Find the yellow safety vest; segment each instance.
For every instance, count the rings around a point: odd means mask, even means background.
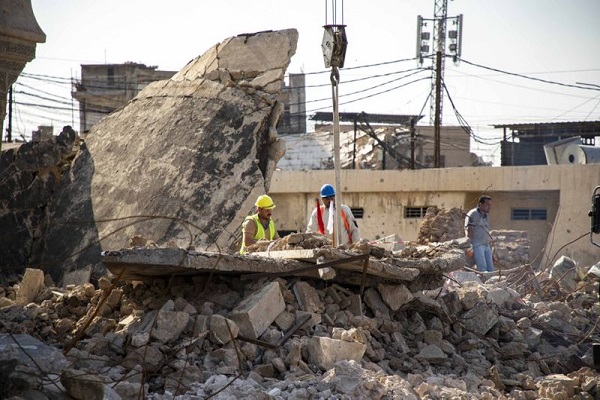
[[[265,230],[259,218],[258,214],[254,214],[245,218],[244,222],[251,219],[255,221],[257,228],[256,234],[253,239],[257,241],[261,239],[273,240],[276,233],[274,223],[272,219],[269,220],[269,236],[267,239],[265,234]],[[240,252],[242,254],[246,254],[246,247],[244,242],[243,233],[243,223],[242,226],[242,240]]]

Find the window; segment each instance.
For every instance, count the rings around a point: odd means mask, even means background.
[[[114,67],[108,67],[107,71],[107,75],[108,85],[112,86],[114,83]]]
[[[421,218],[425,217],[427,210],[430,206],[422,206],[418,207],[405,207],[404,210],[404,218]]]
[[[539,209],[517,208],[513,208],[511,211],[511,220],[547,220],[547,209]]]
[[[355,219],[362,219],[364,214],[364,210],[361,206],[360,208],[351,208],[351,211]]]

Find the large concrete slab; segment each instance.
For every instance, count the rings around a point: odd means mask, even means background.
[[[295,29],[241,35],[226,39],[192,61],[169,80],[155,82],[147,86],[136,98],[103,119],[91,129],[82,148],[74,160],[67,186],[55,203],[52,222],[45,234],[48,254],[59,248],[72,257],[63,258],[62,268],[79,267],[101,261],[99,252],[94,253],[95,259],[87,258],[83,265],[80,258],[90,244],[98,241],[103,249],[119,249],[125,247],[132,236],[140,234],[161,245],[174,241],[178,247],[227,252],[235,251],[240,235],[240,226],[244,218],[252,209],[256,197],[268,191],[273,170],[285,151],[285,146],[275,130],[284,107],[277,100],[282,88],[284,74],[296,49],[298,34]],[[88,237],[78,232],[92,232],[94,237]],[[86,240],[72,241],[72,237],[85,237]]]
[[[313,265],[318,257],[323,256],[325,261],[339,260],[354,255],[335,249],[310,249],[300,250],[296,254],[293,250],[275,251],[246,255],[201,251],[188,251],[177,248],[135,248],[116,251],[104,251],[101,262],[116,276],[122,275],[122,279],[144,279],[174,275],[192,275],[211,272],[250,274],[280,274],[280,276],[305,276],[320,278],[318,270],[295,272],[295,270],[304,269]],[[393,282],[411,282],[429,275],[441,275],[461,268],[464,263],[464,252],[452,250],[437,259],[387,259],[379,260],[372,257],[368,260],[366,274],[370,279],[365,282],[370,286],[377,286],[383,280]],[[346,272],[345,276],[336,275],[336,281],[360,285],[362,281],[364,261],[340,263],[334,267],[337,272]]]
[[[176,248],[140,248],[138,249],[127,249],[116,251],[107,251],[103,253],[102,261],[112,274],[126,280],[141,280],[172,276],[188,276],[213,272],[224,273],[240,273],[244,274],[253,273],[285,272],[306,267],[306,263],[293,260],[275,260],[262,257],[244,256],[237,254],[226,254],[214,252],[208,252],[188,251]]]

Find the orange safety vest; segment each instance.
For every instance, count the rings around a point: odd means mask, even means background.
[[[350,226],[343,208],[341,210],[341,214],[348,236],[349,244],[352,244],[352,236]],[[321,216],[325,209],[325,205],[321,205],[320,208]],[[324,234],[325,234],[324,229],[325,228],[322,229],[319,225],[319,232],[317,233]]]

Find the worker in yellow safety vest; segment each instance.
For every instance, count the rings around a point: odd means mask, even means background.
[[[272,214],[272,210],[276,207],[272,199],[267,195],[262,195],[257,198],[255,205],[256,207],[256,213],[250,216],[246,217],[242,225],[242,242],[240,251],[241,255],[246,253],[246,248],[260,240],[273,240],[279,238],[279,236],[275,228],[274,222],[271,218]]]
[[[316,206],[311,215],[306,232],[317,232],[333,239],[334,220],[335,212],[335,190],[333,186],[329,184],[322,185],[320,193],[323,205],[319,204],[319,199],[316,199]],[[340,238],[340,245],[356,243],[360,238],[357,222],[350,208],[346,205],[341,205],[342,230]]]

